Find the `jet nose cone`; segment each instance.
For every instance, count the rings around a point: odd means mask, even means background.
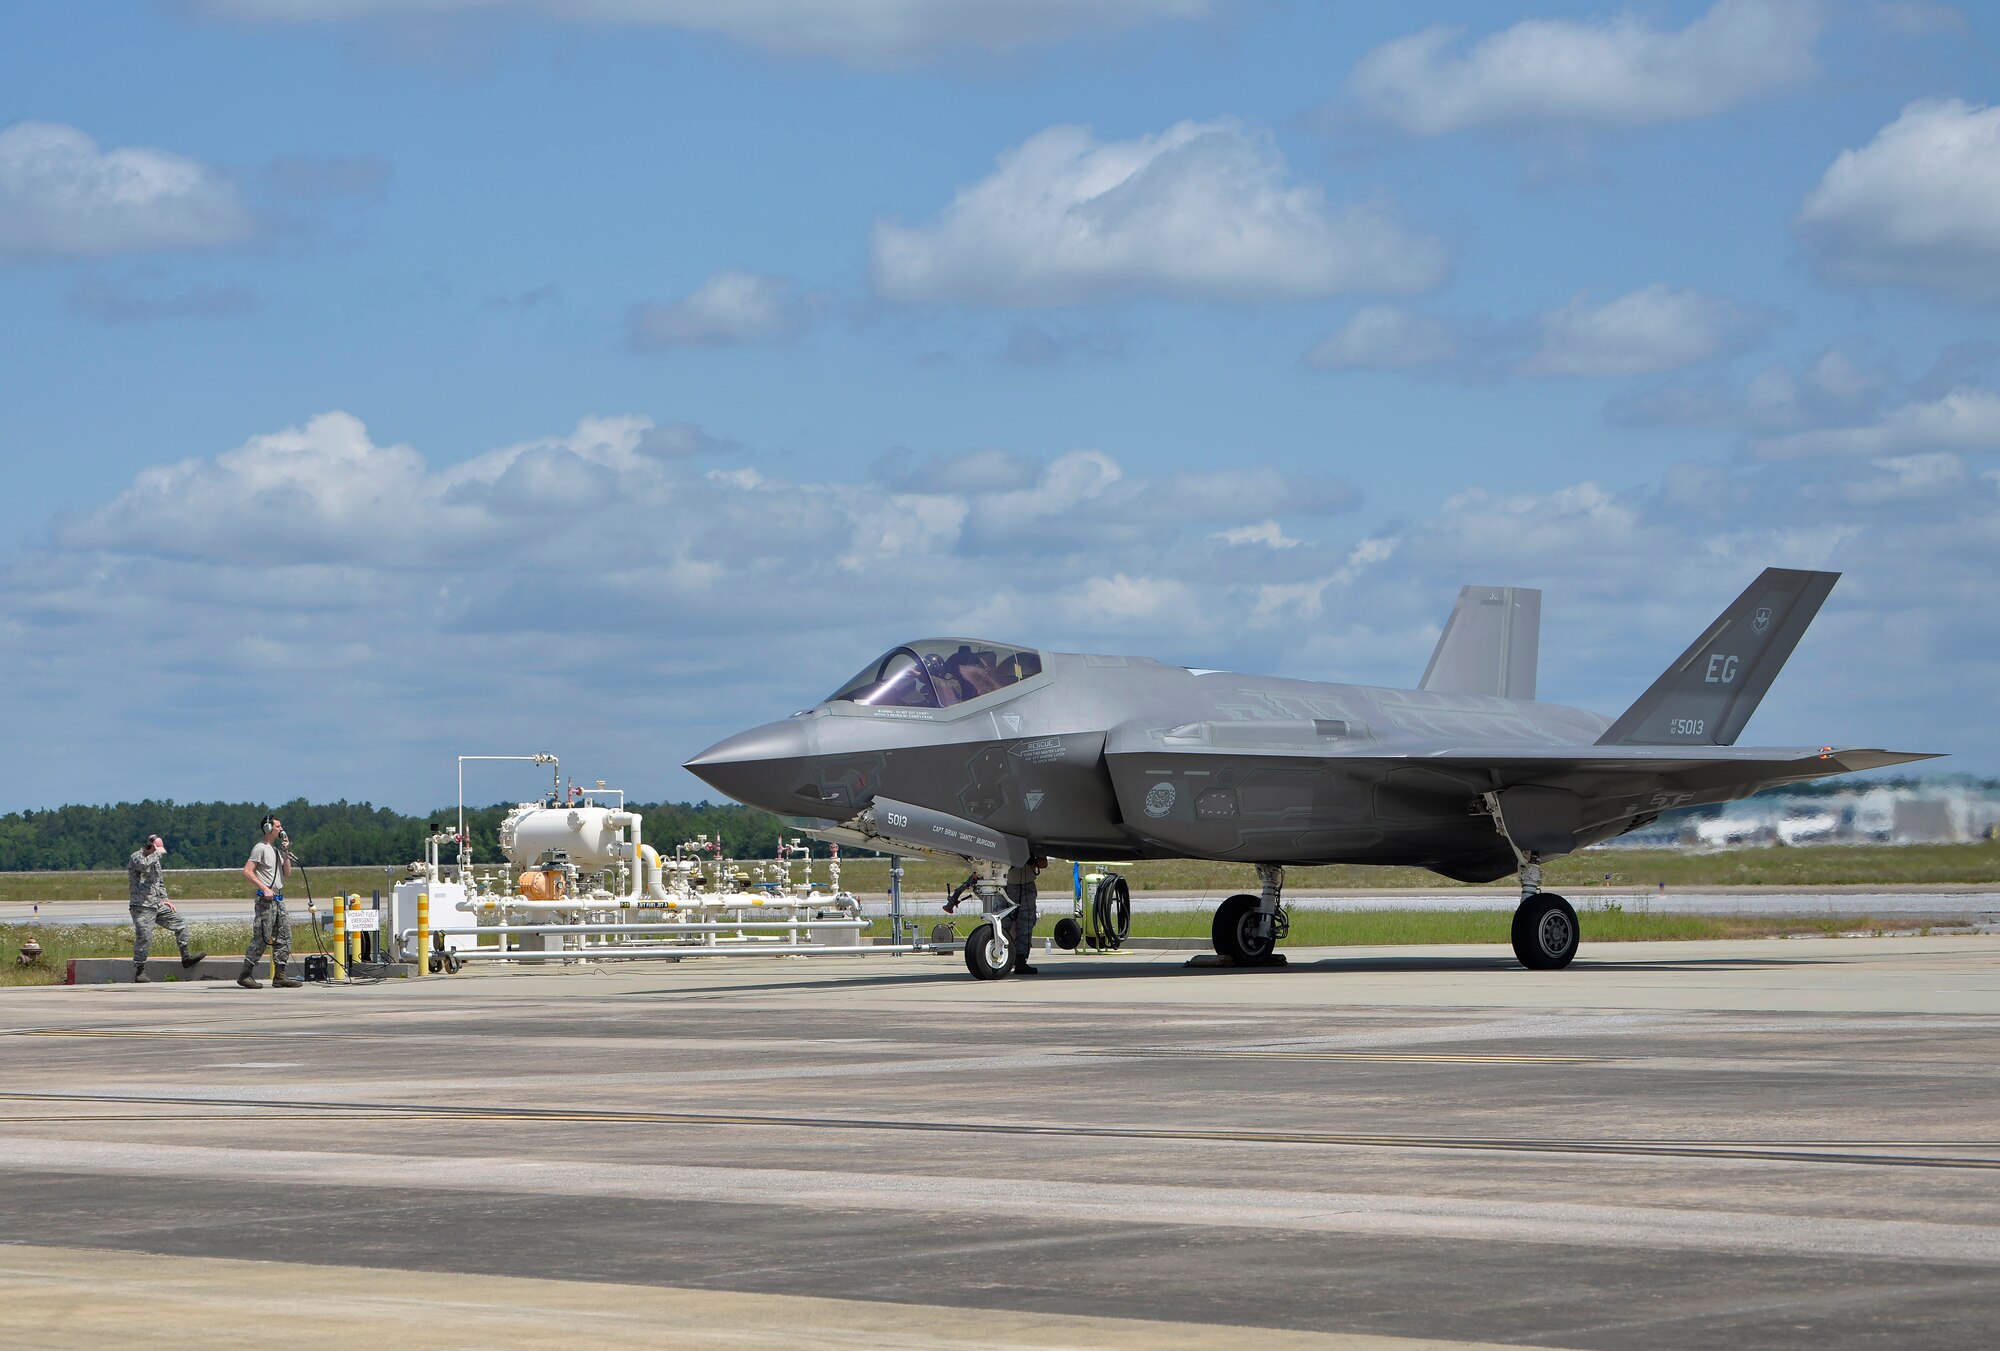
[[[798,811],[794,791],[810,777],[805,761],[813,754],[811,731],[803,719],[790,719],[765,725],[728,737],[684,762],[684,767],[708,784],[737,801],[781,813]]]

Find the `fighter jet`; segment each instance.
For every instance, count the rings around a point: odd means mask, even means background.
[[[1005,872],[1040,854],[1103,861],[1182,858],[1255,864],[1261,889],[1222,900],[1211,929],[1216,953],[1237,964],[1269,962],[1289,923],[1281,894],[1286,866],[1340,863],[1421,866],[1462,883],[1521,877],[1511,943],[1526,968],[1561,969],[1576,956],[1581,931],[1572,905],[1540,886],[1542,862],[1646,825],[1670,808],[1735,800],[1764,788],[1927,758],[1929,754],[1832,746],[1738,747],[1734,743],[1840,574],[1768,568],[1617,719],[1535,700],[1541,592],[1513,587],[1465,586],[1416,689],[1393,689],[1198,670],[1141,657],[1074,654],[964,638],[918,639],[879,656],[817,706],[728,738],[687,761],[686,768],[729,797],[788,817],[821,836],[896,854],[917,851],[966,861],[989,919],[967,943],[967,965],[982,978],[1007,974]]]

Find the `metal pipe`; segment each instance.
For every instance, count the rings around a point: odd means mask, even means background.
[[[463,784],[464,764],[467,760],[482,761],[522,761],[554,766],[555,781],[558,792],[560,791],[560,770],[558,757],[550,753],[531,755],[462,755],[458,757],[458,833],[462,838],[465,834],[465,813]]]
[[[602,947],[548,951],[484,949],[458,950],[453,955],[461,962],[473,960],[501,960],[516,961],[631,959],[668,956],[729,956],[852,955],[942,952],[947,950],[924,944],[898,945],[822,946],[804,945],[776,947],[762,946],[702,946]]]
[[[859,931],[868,927],[869,920],[831,920],[819,921],[802,919],[794,921],[758,921],[673,924],[657,923],[481,926],[472,930],[443,931],[454,937],[470,934],[476,936],[522,934],[711,933],[724,933],[745,930],[785,931],[800,928],[842,929]],[[406,939],[415,931],[406,929],[399,936]]]
[[[726,895],[660,900],[649,897],[638,905],[621,904],[619,898],[607,896],[601,900],[571,897],[543,901],[517,896],[475,895],[454,903],[453,909],[462,913],[476,913],[500,909],[520,911],[559,911],[621,909],[688,913],[737,910],[769,912],[824,904],[824,897],[745,901],[729,899]]]

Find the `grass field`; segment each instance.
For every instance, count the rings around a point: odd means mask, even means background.
[[[0,983],[0,987],[55,984],[62,980],[67,962],[72,957],[132,957],[132,928],[124,925],[18,925],[0,925]],[[250,925],[231,923],[191,924],[191,934],[196,950],[215,955],[244,952],[250,937]],[[37,965],[23,967],[15,961],[22,943],[31,936],[39,940],[45,954]],[[177,959],[178,953],[171,933],[156,929],[151,951],[153,958]],[[311,933],[302,924],[294,924],[294,950],[313,952]]]
[[[1553,861],[1546,868],[1545,885],[1553,890],[1592,885],[1639,889],[1733,886],[1919,885],[2000,883],[2000,842],[1936,845],[1779,847],[1710,853],[1669,850],[1589,850]],[[1135,890],[1216,896],[1257,889],[1254,869],[1250,865],[1188,861],[1150,861],[1119,865]],[[0,874],[0,901],[122,900],[128,895],[123,871]],[[1462,886],[1420,868],[1341,866],[1289,869],[1288,888],[1451,891]],[[180,900],[245,895],[241,876],[230,870],[168,870],[169,893]],[[315,896],[354,892],[364,896],[387,889],[390,873],[379,867],[313,869],[309,879]],[[858,895],[881,895],[887,890],[887,859],[843,859],[842,886]],[[962,878],[960,869],[930,861],[906,861],[905,889],[918,893],[939,893]],[[1044,891],[1065,889],[1069,862],[1057,859],[1044,877]],[[305,881],[295,875],[288,895],[303,900]],[[824,861],[815,864],[815,876],[825,879]],[[1511,877],[1495,886],[1513,889]]]

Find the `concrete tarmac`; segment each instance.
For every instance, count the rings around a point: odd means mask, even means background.
[[[419,1345],[1160,1346],[1397,1347],[1494,1343],[1569,1347],[1988,1346],[2000,1297],[2000,937],[1595,945],[1568,972],[1528,973],[1491,948],[1296,950],[1285,970],[1186,969],[1183,954],[1037,958],[1043,975],[982,985],[944,958],[744,959],[468,974],[378,985],[253,992],[212,984],[0,990],[0,1293],[10,1345],[91,1345],[168,1326],[168,1342],[265,1333],[316,1347],[387,1336]]]

